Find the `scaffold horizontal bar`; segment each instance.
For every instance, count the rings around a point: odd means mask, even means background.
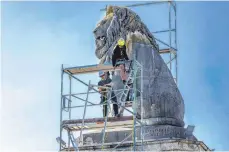
[[[163,41],[157,38],[154,39],[168,47],[170,47],[173,51],[177,51],[177,49],[176,49]]]
[[[151,32],[154,34],[158,33],[162,33],[166,32],[175,31],[175,29],[170,29],[172,30],[163,30]]]
[[[108,117],[107,121],[110,122],[115,122],[122,121],[133,120],[133,116],[123,116],[121,117],[117,117],[119,118],[113,117]],[[87,123],[100,123],[104,122],[104,118],[91,118],[89,119],[85,119],[84,122]],[[82,123],[82,119],[77,119],[73,120],[65,120],[61,123],[64,125],[65,124],[80,124]]]
[[[143,6],[157,4],[161,4],[169,2],[170,1],[152,1],[154,2],[150,2],[135,4],[123,6],[126,7],[134,7]],[[104,9],[100,9],[100,11],[106,11],[106,8],[102,8]]]
[[[69,94],[65,94],[62,96],[68,96],[79,95],[83,95],[87,94],[87,92],[83,92],[79,93],[75,93]],[[88,93],[90,93],[91,94],[97,93],[99,92],[92,91]]]
[[[121,123],[116,123],[108,122],[106,126],[107,129],[105,130],[122,130],[126,129],[129,130],[133,128],[133,124],[132,120],[127,121],[129,122],[126,121]],[[101,131],[104,127],[104,123],[99,123],[101,124],[90,124],[86,126],[83,127],[83,131],[92,130],[93,130],[93,132],[99,131],[100,133]],[[63,128],[67,130],[75,131],[79,131],[81,130],[81,126],[75,125],[64,125]]]
[[[125,106],[126,107],[131,107],[132,105],[132,101],[126,101]],[[89,107],[94,106],[98,106],[107,105],[105,103],[103,104],[96,104],[86,105]],[[68,108],[80,108],[84,107],[84,105],[80,105],[78,106],[72,106]],[[114,104],[116,103],[112,103],[110,104]],[[100,102],[99,100],[98,103]]]
[[[159,51],[160,54],[170,53],[170,50],[168,49],[162,49],[160,50]]]
[[[76,96],[77,95],[72,95],[73,97],[79,100],[90,103],[92,105],[96,105],[93,103],[88,101]],[[87,106],[88,106],[88,105],[87,104]]]
[[[66,72],[70,72],[72,74],[79,74],[88,73],[92,73],[97,72],[101,70],[106,71],[113,71],[114,69],[112,65],[110,64],[95,64],[93,65],[81,66],[66,68],[64,68],[65,73]],[[120,68],[116,68],[117,71]]]

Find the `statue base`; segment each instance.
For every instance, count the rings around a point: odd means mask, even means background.
[[[193,135],[189,133],[187,128],[180,127],[169,125],[159,125],[157,126],[144,126],[141,133],[140,127],[136,127],[136,141],[135,150],[138,151],[169,151],[173,150],[188,151],[211,151],[203,142],[197,140]],[[106,133],[103,146],[102,145],[102,132],[83,134],[83,145],[79,146],[80,151],[91,151],[89,150],[97,151],[106,150],[104,151],[117,150],[132,151],[134,147],[133,146],[133,130],[129,129],[125,130],[115,130],[107,132]]]
[[[144,141],[142,145],[141,142],[137,142],[135,147],[135,151],[212,151],[201,141],[196,141],[184,139],[162,139],[158,140],[154,140]],[[109,151],[133,151],[133,142],[124,142],[117,147],[118,143],[105,143],[103,146],[103,147],[100,145],[87,145],[79,147],[79,150],[82,151],[102,151],[100,150]]]
[[[173,126],[169,125],[160,125],[156,126],[144,126],[142,129],[142,133],[141,131],[141,127],[136,127],[136,140],[140,140],[139,141],[142,139],[144,140],[161,139],[169,139],[173,138],[180,139],[184,139],[188,138],[188,135],[186,135],[186,129],[182,127]],[[133,136],[129,134],[133,134],[133,130],[129,128],[128,130],[113,131],[107,132],[106,133],[104,141],[104,143],[109,143],[120,142],[124,140],[127,141],[131,141],[133,140]],[[102,144],[102,138],[103,134],[100,132],[96,133],[83,134],[83,140],[84,145]],[[190,138],[192,136],[191,134]]]

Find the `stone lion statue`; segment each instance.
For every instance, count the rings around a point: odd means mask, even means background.
[[[127,54],[130,60],[134,59],[133,58],[133,53],[135,53],[137,61],[142,64],[143,68],[143,78],[141,82],[143,83],[143,117],[145,124],[150,125],[159,124],[174,125],[182,127],[184,126],[183,117],[184,119],[184,102],[170,71],[165,63],[159,53],[159,48],[153,36],[146,26],[141,20],[139,16],[134,12],[128,8],[116,6],[108,6],[106,11],[106,15],[97,25],[93,32],[94,32],[96,48],[95,53],[101,64],[105,62],[111,62],[113,50],[116,45],[119,38],[121,37],[126,40]],[[140,97],[137,97],[138,107],[138,113],[141,114],[140,101]],[[117,88],[124,87],[120,85],[121,81],[115,81],[118,87]],[[137,88],[140,89],[140,78],[137,82]]]

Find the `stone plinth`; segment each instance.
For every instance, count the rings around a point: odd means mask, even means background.
[[[154,140],[149,141],[145,141],[143,144],[143,150],[146,151],[211,151],[204,143],[200,141],[196,141],[183,139],[161,139],[163,140],[152,141]],[[129,151],[133,150],[133,144],[130,140],[129,142],[124,142],[123,144],[116,148],[116,152],[117,151],[125,150],[123,151]],[[80,151],[101,151],[101,145],[87,145],[80,147]],[[105,143],[103,147],[104,152],[105,151],[109,151],[113,149],[118,143]],[[136,145],[136,149],[137,151],[141,151],[142,150],[141,143],[137,143]]]
[[[186,134],[186,129],[182,127],[173,126],[169,125],[159,125],[157,126],[144,126],[142,129],[142,137],[141,135],[141,131],[140,127],[136,127],[136,140],[141,140],[141,136],[144,140],[161,139],[168,139],[172,138],[181,139],[185,139],[189,137]],[[124,140],[125,138],[125,141],[131,141],[133,140],[132,136],[133,135],[129,136],[132,132],[133,134],[133,130],[122,130],[120,131],[114,131],[106,132],[104,143],[111,143],[120,142]],[[92,133],[84,134],[83,137],[84,145],[102,144],[102,136],[103,134],[100,132],[96,133]]]

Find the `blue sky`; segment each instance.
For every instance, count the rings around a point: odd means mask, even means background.
[[[24,2],[1,2],[2,18],[1,27],[2,41],[1,50],[2,86],[1,90],[2,94],[1,113],[1,141],[3,150],[24,150],[57,150],[58,148],[55,139],[59,134],[59,112],[60,90],[60,67],[62,63],[66,66],[73,66],[98,63],[94,53],[94,38],[92,32],[97,22],[102,18],[103,13],[98,10],[109,4],[122,5],[133,3],[134,2]],[[228,45],[229,35],[229,2],[177,2],[178,12],[177,11],[178,20],[178,40],[179,58],[178,62],[179,70],[179,87],[185,102],[185,124],[196,125],[195,134],[199,140],[204,141],[209,147],[218,150],[229,150],[229,117],[229,97],[228,93],[229,87]],[[164,6],[157,7],[153,6],[134,8],[151,31],[168,28],[166,14],[162,12]],[[83,77],[84,80],[95,77],[95,74],[91,77]],[[12,142],[12,137],[15,142]]]

